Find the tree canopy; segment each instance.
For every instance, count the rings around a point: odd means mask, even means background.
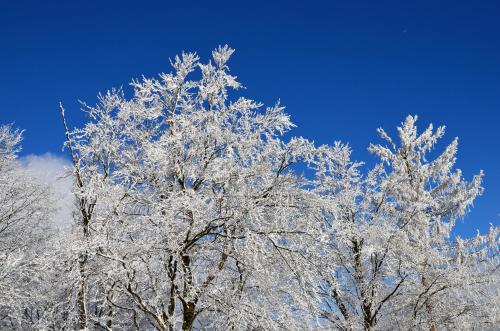
[[[22,134],[5,125],[0,132],[0,325],[3,329],[92,330],[469,330],[500,326],[500,228],[492,225],[488,233],[465,239],[453,233],[454,224],[468,213],[475,199],[482,194],[482,171],[468,181],[455,166],[458,139],[438,152],[445,127],[417,130],[417,116],[408,116],[398,128],[397,140],[379,128],[381,142],[368,147],[378,161],[373,168],[351,159],[350,145],[339,142],[318,146],[305,138],[290,135],[294,125],[279,102],[265,109],[261,103],[237,95],[241,86],[226,64],[235,50],[225,46],[214,49],[211,60],[204,64],[195,53],[184,53],[170,61],[174,71],[132,82],[133,96],[117,88],[100,95],[96,106],[83,105],[89,120],[83,127],[70,130],[64,108],[60,106],[66,140],[65,146],[72,161],[74,208],[70,228],[58,231],[42,226],[52,215],[50,189],[28,177],[15,158]]]

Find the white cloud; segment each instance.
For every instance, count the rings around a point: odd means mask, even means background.
[[[58,210],[53,221],[57,227],[64,227],[71,224],[71,215],[74,201],[71,192],[72,180],[68,172],[71,165],[69,161],[62,157],[54,155],[50,153],[39,155],[32,154],[19,158],[20,162],[28,173],[42,182],[50,186],[55,196],[56,206]]]

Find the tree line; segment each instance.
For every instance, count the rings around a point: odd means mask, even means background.
[[[500,228],[492,225],[488,233],[465,239],[452,232],[456,222],[464,217],[482,191],[482,172],[467,181],[456,167],[457,139],[438,153],[438,143],[445,131],[443,126],[417,131],[417,116],[408,116],[397,129],[396,139],[378,128],[381,141],[368,147],[378,161],[372,168],[351,158],[350,146],[340,142],[318,146],[306,138],[289,136],[294,125],[279,103],[265,109],[262,104],[236,95],[241,85],[226,66],[233,50],[225,45],[213,51],[211,60],[203,64],[195,53],[185,53],[172,59],[172,72],[132,81],[133,96],[117,88],[100,95],[95,106],[82,105],[89,119],[82,127],[70,129],[62,104],[60,110],[66,140],[64,145],[73,166],[68,171],[73,181],[74,209],[68,228],[56,229],[47,222],[56,213],[52,189],[29,175],[17,160],[22,132],[6,124],[0,128],[0,329],[5,330],[466,330],[483,330],[500,326]]]

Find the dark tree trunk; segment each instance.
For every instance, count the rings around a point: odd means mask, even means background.
[[[191,330],[196,316],[195,307],[195,303],[191,302],[188,302],[185,306],[184,304],[183,320],[182,331],[187,331]]]

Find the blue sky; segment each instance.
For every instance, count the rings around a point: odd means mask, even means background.
[[[485,172],[485,194],[477,200],[475,207],[456,231],[466,235],[474,234],[476,228],[486,230],[490,222],[499,225],[500,219],[500,2],[496,1],[370,1],[307,1],[302,3],[289,1],[184,1],[50,1],[4,1],[0,6],[0,123],[12,123],[26,130],[23,155],[50,153],[60,155],[64,138],[57,109],[58,101],[65,103],[71,126],[81,125],[84,119],[77,100],[95,103],[97,93],[113,87],[126,86],[131,79],[171,70],[167,60],[184,50],[197,51],[205,61],[214,47],[226,43],[237,50],[230,64],[232,71],[247,88],[242,94],[270,105],[279,97],[298,126],[294,133],[324,143],[340,140],[351,143],[356,159],[372,162],[373,158],[365,151],[369,143],[378,141],[375,129],[381,126],[391,132],[409,114],[419,114],[421,128],[431,123],[448,126],[443,145],[457,135],[460,139],[458,165],[468,179],[482,168]]]

